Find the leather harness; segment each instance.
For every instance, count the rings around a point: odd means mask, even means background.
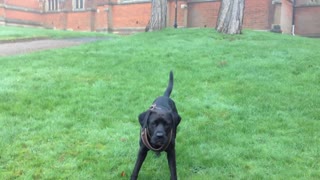
[[[157,104],[153,104],[150,108],[146,115],[145,116],[144,120],[144,124],[142,128],[141,129],[141,139],[144,145],[150,150],[157,152],[165,151],[168,147],[170,145],[173,133],[173,127],[171,130],[168,136],[169,138],[166,144],[161,145],[159,148],[156,148],[151,145],[149,141],[150,137],[150,135],[147,126],[147,121],[152,111],[154,112],[155,111],[158,109],[162,110],[160,109],[163,109],[155,105]]]

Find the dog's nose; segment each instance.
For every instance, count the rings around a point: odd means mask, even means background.
[[[163,137],[164,135],[164,133],[162,132],[157,132],[156,135],[158,137]]]

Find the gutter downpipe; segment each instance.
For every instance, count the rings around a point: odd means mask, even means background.
[[[4,26],[6,26],[7,25],[6,20],[6,10],[7,12],[6,8],[7,4],[6,6],[6,0],[3,1],[4,5],[4,10],[3,14],[4,18],[3,16],[4,20]]]
[[[296,11],[295,13],[296,9],[295,7],[296,5],[296,0],[293,0],[292,5],[292,35],[295,36],[295,17]]]
[[[177,28],[178,27],[177,22],[177,0],[175,0],[175,11],[174,24],[174,28]]]

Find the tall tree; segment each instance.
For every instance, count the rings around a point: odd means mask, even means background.
[[[146,31],[154,31],[162,29],[166,27],[167,9],[167,0],[152,0],[152,4],[151,17],[149,23],[146,28]]]
[[[240,34],[242,29],[243,19],[244,12],[245,0],[222,0],[219,12],[218,20],[216,28],[218,32],[229,34]]]

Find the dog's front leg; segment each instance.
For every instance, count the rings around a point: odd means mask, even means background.
[[[177,180],[176,164],[176,160],[175,149],[174,147],[172,148],[170,148],[167,152],[167,157],[170,170],[171,178],[169,179],[173,180]]]
[[[138,153],[138,157],[133,171],[131,176],[131,180],[136,180],[138,178],[138,174],[143,163],[146,157],[148,150],[145,146],[142,145],[142,147],[141,145]]]

